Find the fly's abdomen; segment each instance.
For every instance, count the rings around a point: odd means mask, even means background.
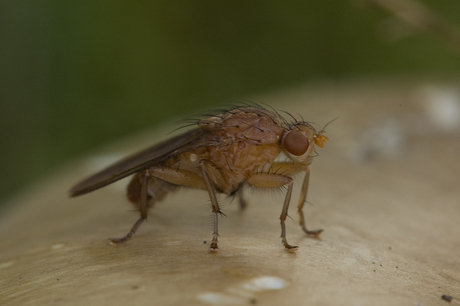
[[[149,208],[153,206],[157,202],[163,200],[168,193],[175,190],[178,186],[167,182],[161,179],[154,177],[150,177],[147,192],[147,199]],[[145,172],[143,171],[136,174],[131,180],[127,188],[127,196],[130,202],[131,202],[138,208],[140,207],[141,195],[141,191],[142,183],[144,179]]]

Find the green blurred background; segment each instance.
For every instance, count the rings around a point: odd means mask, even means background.
[[[275,1],[71,1],[1,0],[0,8],[0,202],[40,177],[55,170],[68,160],[92,148],[161,122],[172,116],[180,116],[212,105],[283,87],[324,79],[331,80],[376,76],[389,78],[400,75],[456,75],[460,68],[459,58],[440,41],[426,34],[419,33],[393,20],[391,14],[366,6],[364,1],[339,0]],[[460,1],[444,0],[422,1],[454,25],[459,26]]]

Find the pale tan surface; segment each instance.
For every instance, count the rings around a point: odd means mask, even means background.
[[[226,217],[220,219],[220,251],[215,254],[207,252],[211,234],[209,201],[203,191],[183,190],[168,198],[150,213],[149,221],[128,244],[114,247],[108,244],[105,238],[123,235],[138,217],[123,195],[127,180],[73,200],[66,197],[66,190],[74,183],[91,172],[92,164],[101,165],[97,159],[85,159],[45,180],[11,201],[0,217],[2,244],[0,255],[0,305],[187,305],[275,305],[447,305],[440,297],[445,293],[454,296],[451,305],[460,305],[460,134],[455,120],[448,124],[449,113],[437,116],[434,108],[440,105],[455,105],[436,100],[446,92],[442,87],[426,87],[426,82],[363,85],[357,82],[348,84],[313,85],[253,99],[286,110],[322,125],[340,115],[326,130],[330,140],[312,165],[309,201],[314,204],[306,206],[307,227],[325,229],[320,240],[305,237],[297,224],[295,206],[301,180],[297,180],[290,214],[293,220],[287,220],[288,241],[300,247],[296,253],[286,252],[281,245],[279,219],[283,198],[280,192],[248,191],[249,206],[243,214],[238,211],[238,205],[220,197]],[[123,154],[151,144],[157,139],[142,135],[102,151],[100,157],[106,152]],[[269,276],[281,288],[268,290],[256,281]],[[155,133],[164,137],[166,127]]]

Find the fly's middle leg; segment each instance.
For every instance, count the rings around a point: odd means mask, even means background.
[[[205,160],[200,160],[200,164],[202,171],[203,176],[209,196],[211,201],[213,217],[213,228],[212,241],[210,247],[210,251],[218,251],[218,215],[222,213],[219,206],[215,193],[215,191],[207,172],[207,167],[213,166],[209,161]]]

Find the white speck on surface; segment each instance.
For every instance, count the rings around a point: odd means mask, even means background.
[[[423,97],[425,101],[424,105],[426,114],[433,125],[439,129],[446,130],[454,130],[460,128],[460,92],[455,88],[440,88],[430,87],[423,90]]]
[[[287,286],[288,282],[282,279],[277,277],[267,276],[263,276],[261,277],[255,278],[250,281],[246,284],[244,284],[244,288],[248,290],[254,291],[271,290],[278,290],[283,288]]]
[[[205,302],[212,305],[247,305],[249,300],[255,298],[254,293],[269,290],[280,290],[290,284],[286,281],[278,277],[268,276],[263,276],[251,279],[248,281],[231,286],[225,290],[226,294],[222,293],[210,292],[198,294],[196,298],[201,301]]]
[[[390,116],[382,116],[381,118],[377,118],[370,127],[361,133],[354,144],[350,149],[348,153],[350,159],[359,162],[382,158],[393,158],[402,154],[403,154],[406,148],[407,136],[403,126],[397,118]]]
[[[64,244],[56,244],[52,246],[51,249],[54,250],[60,249],[64,247]]]
[[[220,293],[203,293],[197,295],[197,299],[203,302],[213,305],[243,305],[247,304],[247,299],[235,296],[231,296]]]
[[[14,263],[13,261],[9,261],[9,262],[0,263],[0,269],[9,267],[13,265]]]

